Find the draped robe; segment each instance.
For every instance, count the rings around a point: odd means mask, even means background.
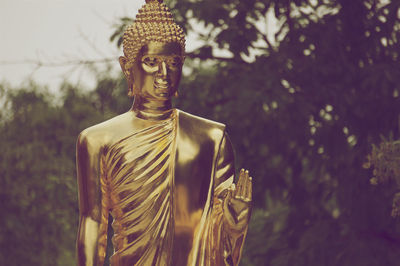
[[[228,189],[234,180],[234,157],[232,147],[223,124],[204,119],[176,109],[168,119],[157,121],[142,129],[119,138],[113,137],[111,131],[100,125],[85,130],[79,137],[77,150],[78,178],[86,172],[80,169],[79,164],[84,165],[88,161],[97,177],[99,203],[98,212],[93,218],[100,224],[96,243],[97,261],[101,262],[104,258],[107,242],[107,226],[109,212],[114,220],[112,225],[114,230],[113,243],[115,249],[110,261],[112,266],[143,265],[238,265],[247,227],[236,228],[228,223],[224,216],[223,201]],[[85,191],[85,181],[79,181],[80,191]],[[117,130],[118,123],[111,122],[111,128]],[[85,160],[85,155],[96,154],[90,159]],[[80,203],[85,195],[80,193]]]

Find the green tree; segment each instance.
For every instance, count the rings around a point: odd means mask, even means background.
[[[399,138],[398,117],[400,112],[399,23],[399,1],[359,0],[284,0],[241,1],[213,0],[171,0],[168,4],[187,31],[196,32],[194,25],[203,24],[206,28],[198,33],[205,45],[188,55],[186,74],[182,81],[178,107],[192,113],[226,123],[237,153],[237,166],[250,169],[254,178],[254,210],[241,265],[363,265],[397,265],[400,258],[400,238],[397,220],[390,218],[390,204],[395,188],[393,180],[380,187],[371,186],[368,179],[374,174],[362,168],[372,143],[378,143],[381,136]],[[126,85],[122,78],[99,74],[96,88],[90,92],[64,83],[57,98],[35,84],[17,89],[4,84],[0,85],[0,136],[1,211],[6,214],[0,221],[0,260],[10,265],[73,265],[78,217],[75,175],[75,139],[82,129],[129,109],[130,101],[125,95]],[[272,37],[264,30],[267,14],[274,14],[279,21],[278,29]],[[128,18],[123,18],[112,39],[118,43]],[[217,49],[221,49],[232,55],[229,59],[218,56]]]
[[[85,93],[80,89],[65,83],[60,89],[61,96],[58,100],[45,89],[31,82],[27,88],[12,88],[4,83],[0,87],[2,107],[0,114],[0,133],[1,137],[0,170],[1,181],[0,198],[0,208],[4,216],[0,221],[0,261],[12,265],[75,265],[75,243],[78,220],[78,209],[75,167],[75,141],[80,131],[113,116],[129,108],[129,100],[123,96],[126,84],[121,79],[104,76],[99,78],[96,89]]]
[[[399,55],[399,5],[398,1],[337,0],[333,1],[312,0],[216,1],[182,1],[170,0],[169,4],[179,22],[189,31],[196,32],[196,25],[204,25],[206,29],[198,32],[205,44],[196,51],[187,54],[189,58],[193,58],[192,73],[184,79],[178,105],[187,111],[227,123],[238,157],[238,165],[251,169],[254,177],[255,209],[242,265],[396,265],[399,258],[399,233],[395,221],[390,218],[390,207],[387,203],[394,190],[389,187],[374,188],[369,185],[370,172],[361,168],[371,144],[379,140],[380,135],[398,137],[397,119],[400,109],[398,84],[400,80]],[[280,22],[275,36],[271,38],[264,30],[269,12],[273,13]],[[231,53],[231,58],[218,58],[218,48]]]

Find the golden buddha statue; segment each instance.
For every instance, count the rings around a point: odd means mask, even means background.
[[[124,56],[120,56],[120,65],[129,85],[129,95],[134,96],[133,106],[128,112],[84,130],[79,136],[77,144],[77,171],[80,217],[77,241],[77,251],[78,265],[104,265],[107,246],[108,215],[112,214],[114,234],[113,238],[114,252],[110,260],[112,266],[153,265],[238,265],[250,218],[252,182],[247,171],[241,170],[235,186],[234,181],[234,154],[224,125],[172,108],[171,99],[176,93],[181,76],[184,59],[185,40],[182,29],[175,23],[169,10],[160,0],[148,0],[140,10],[133,24],[126,29],[123,39]]]

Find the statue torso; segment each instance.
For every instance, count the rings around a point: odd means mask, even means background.
[[[224,125],[176,110],[169,119],[158,121],[148,121],[136,117],[133,112],[128,112],[89,129],[89,133],[94,137],[99,139],[101,183],[102,183],[102,207],[110,210],[114,218],[113,226],[115,234],[113,240],[115,252],[111,260],[112,265],[182,265],[186,265],[190,253],[194,247],[202,216],[211,208],[209,199],[213,188],[212,178],[219,146],[224,133]]]

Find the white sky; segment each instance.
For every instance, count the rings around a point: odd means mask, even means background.
[[[110,42],[109,38],[114,31],[112,25],[118,22],[120,17],[127,16],[134,17],[138,9],[146,2],[142,0],[20,0],[0,0],[0,82],[5,81],[16,87],[26,84],[31,77],[40,84],[48,84],[52,92],[57,90],[59,85],[66,77],[74,83],[79,83],[87,87],[93,87],[95,79],[93,72],[77,66],[57,67],[42,67],[36,70],[36,65],[30,64],[8,64],[28,60],[58,63],[73,60],[89,60],[113,57],[117,58],[122,53],[115,44]],[[118,71],[119,65],[116,59],[114,66],[114,71]],[[97,65],[100,69],[102,65]]]

